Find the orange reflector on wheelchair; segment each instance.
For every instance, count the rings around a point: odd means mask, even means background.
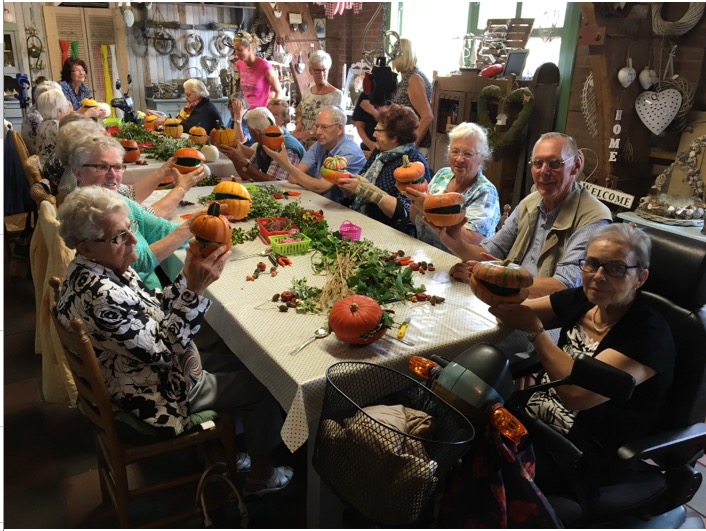
[[[490,415],[490,424],[501,434],[516,444],[519,444],[524,436],[528,435],[528,432],[524,425],[509,411],[499,404],[495,404],[494,408]]]
[[[428,379],[431,369],[439,364],[429,359],[418,356],[412,356],[409,360],[408,364],[410,369],[416,374],[424,379]]]

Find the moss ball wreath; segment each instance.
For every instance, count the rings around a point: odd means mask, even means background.
[[[497,154],[501,153],[504,149],[515,144],[520,138],[533,112],[535,100],[533,95],[529,88],[520,88],[515,90],[503,97],[503,92],[501,88],[495,85],[490,85],[481,90],[478,103],[478,123],[488,130],[488,139],[492,150]],[[495,129],[495,124],[491,121],[488,104],[491,99],[496,99],[500,105],[508,106],[513,105],[521,105],[522,108],[518,116],[507,132],[499,139]]]

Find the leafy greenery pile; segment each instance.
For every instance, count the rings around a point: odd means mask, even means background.
[[[118,126],[119,130],[113,134],[113,137],[118,139],[131,138],[140,143],[149,142],[153,144],[153,147],[142,149],[146,154],[146,158],[164,161],[168,160],[174,153],[178,149],[185,147],[199,147],[187,138],[181,138],[177,139],[149,131],[140,125],[128,122]]]

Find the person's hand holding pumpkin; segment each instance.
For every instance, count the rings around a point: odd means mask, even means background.
[[[175,181],[177,186],[183,187],[185,193],[189,191],[205,174],[205,170],[203,165],[199,165],[194,171],[184,174],[180,173],[173,168],[172,171],[176,172],[176,177]]]
[[[522,304],[513,304],[506,303],[496,306],[490,306],[488,312],[495,316],[500,324],[519,330],[527,332],[532,332],[538,330],[543,326],[541,321],[532,308]]]
[[[224,245],[219,247],[205,258],[198,257],[191,248],[187,248],[186,256],[183,273],[186,278],[187,288],[199,295],[203,295],[208,286],[219,278],[231,253],[232,252]]]
[[[451,267],[449,271],[450,276],[456,280],[464,282],[468,282],[475,266],[479,262],[475,260],[469,260],[464,262],[460,262]],[[487,253],[480,253],[484,260],[496,260],[498,259]]]
[[[336,183],[339,188],[343,190],[348,197],[352,197],[356,194],[356,190],[360,182],[357,177],[358,176],[353,175],[349,178],[339,178]]]
[[[221,143],[218,147],[219,151],[228,157],[233,163],[235,167],[240,167],[247,166],[249,162],[248,158],[245,157],[241,149],[239,144],[235,147],[226,145]]]
[[[402,193],[403,195],[411,200],[412,204],[419,212],[423,212],[423,204],[425,199],[430,195],[426,192],[422,191],[409,187],[407,187]]]

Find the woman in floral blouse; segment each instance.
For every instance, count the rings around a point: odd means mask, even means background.
[[[60,233],[69,248],[76,249],[77,253],[70,265],[57,304],[58,317],[66,327],[75,316],[83,320],[90,336],[110,395],[116,409],[129,412],[158,430],[166,437],[175,436],[193,428],[191,414],[208,409],[223,409],[239,412],[243,421],[247,445],[251,454],[251,471],[246,482],[246,491],[261,494],[285,488],[294,472],[288,467],[273,467],[268,455],[280,442],[279,436],[282,420],[278,405],[264,387],[246,370],[212,373],[203,368],[194,339],[202,324],[211,302],[203,296],[206,288],[219,278],[231,253],[222,246],[205,259],[188,251],[183,270],[174,283],[162,292],[148,290],[131,266],[137,259],[135,227],[129,216],[130,210],[118,194],[97,186],[90,186],[73,191],[59,209]]]
[[[60,84],[52,81],[45,80],[36,83],[32,92],[32,105],[23,118],[21,129],[22,138],[27,146],[29,154],[32,155],[36,153],[37,128],[43,119],[37,107],[37,100],[42,94],[52,89],[61,90]]]

